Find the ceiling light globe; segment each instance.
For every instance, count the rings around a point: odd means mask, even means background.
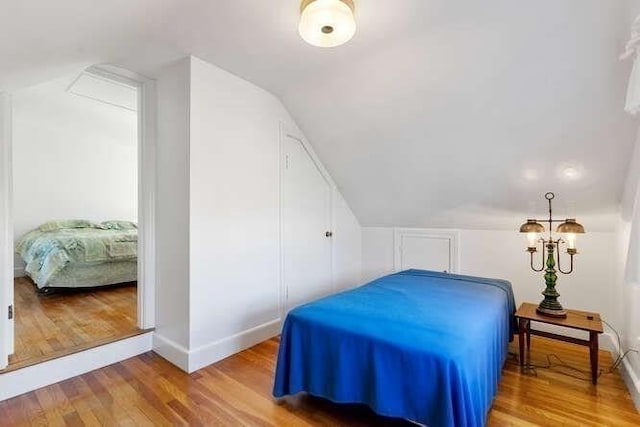
[[[356,30],[356,25],[353,12],[353,4],[351,0],[314,0],[310,1],[306,0],[301,4],[302,13],[298,29],[301,37],[309,44],[320,47],[334,47],[344,44],[352,38]]]

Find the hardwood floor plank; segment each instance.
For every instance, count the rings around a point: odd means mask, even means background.
[[[129,383],[139,396],[147,402],[159,412],[165,418],[171,423],[177,425],[185,425],[184,421],[169,407],[166,405],[168,401],[173,400],[172,396],[157,393],[159,390],[147,386],[144,382],[144,378],[137,377],[134,373],[129,371],[124,364],[115,364],[106,368],[116,372],[116,374]]]
[[[220,399],[212,399],[211,396],[206,396],[207,390],[194,380],[190,375],[176,374],[175,369],[159,358],[154,367],[144,364],[139,360],[134,358],[127,361],[135,366],[129,366],[137,372],[147,372],[144,376],[150,383],[151,387],[155,385],[157,381],[161,381],[165,390],[169,388],[169,393],[179,398],[184,403],[189,406],[193,403],[203,422],[207,425],[234,425],[240,422],[237,418],[233,417],[232,413],[225,408],[220,403]],[[157,372],[155,375],[151,372]]]
[[[116,413],[116,419],[125,414],[131,414],[131,419],[141,419],[144,425],[148,419],[154,425],[168,425],[169,421],[150,405],[145,401],[138,398],[138,394],[134,388],[126,381],[115,379],[106,375],[104,370],[100,370],[92,372],[96,380],[105,387],[113,401],[109,406],[112,412]]]
[[[273,339],[191,374],[184,373],[154,353],[148,353],[0,403],[1,426],[56,425],[100,425],[171,426],[175,425],[236,426],[414,426],[405,420],[379,417],[363,405],[339,405],[303,394],[275,401],[271,395],[278,340]],[[580,347],[532,336],[531,360],[539,366],[545,366],[549,355],[557,355],[566,363],[587,373],[583,378],[579,372],[556,366],[521,373],[517,360],[510,358],[504,366],[502,378],[487,421],[487,426],[640,426],[640,415],[636,410],[618,372],[603,374],[595,387],[590,383],[588,355]],[[604,351],[600,353],[602,370],[612,363],[610,355]]]
[[[77,413],[78,412],[70,412],[64,416],[65,424],[66,426],[71,427],[84,427],[85,425],[81,418],[80,417]]]
[[[100,421],[93,411],[92,402],[96,397],[92,394],[87,392],[88,387],[83,387],[82,377],[75,377],[69,380],[73,385],[76,392],[72,397],[68,396],[71,403],[75,409],[75,412],[86,427],[87,426],[101,426]]]
[[[47,425],[55,427],[64,426],[65,423],[63,415],[57,406],[55,395],[51,391],[51,389],[45,388],[34,391],[39,403],[43,410],[47,420]]]
[[[0,374],[105,343],[128,337],[142,332],[136,327],[137,299],[137,289],[134,285],[116,287],[100,288],[70,292],[66,290],[62,292],[48,295],[38,295],[35,285],[26,277],[14,279],[15,333],[15,353],[10,356],[8,369],[0,370]]]

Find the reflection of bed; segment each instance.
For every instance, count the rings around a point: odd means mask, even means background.
[[[514,328],[515,303],[510,284],[505,281],[418,270],[408,270],[378,279],[366,285],[301,306],[291,311],[286,318],[281,338],[273,395],[280,397],[302,391],[340,403],[364,403],[381,415],[405,418],[432,426],[480,426],[484,424],[495,393]]]
[[[26,265],[25,271],[40,289],[56,287],[94,287],[136,281],[137,277],[137,228],[134,222],[122,221],[108,221],[97,223],[81,220],[69,220],[67,221],[51,221],[26,234],[18,243],[16,251],[23,259]]]

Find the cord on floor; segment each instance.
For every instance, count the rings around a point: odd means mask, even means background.
[[[558,356],[552,353],[546,355],[547,361],[547,365],[537,365],[528,363],[523,367],[525,375],[538,376],[537,369],[548,369],[580,380],[591,381],[591,375],[590,371],[583,370],[572,366],[566,363]],[[616,329],[603,319],[603,322],[615,333],[617,341],[617,350],[618,356],[608,369],[600,369],[598,373],[598,378],[602,375],[609,374],[615,371],[620,365],[630,352],[639,353],[637,349],[629,349],[623,352],[622,349],[620,336]],[[553,369],[558,367],[564,368],[583,375],[581,376],[560,371]],[[519,363],[518,354],[509,351],[509,355],[514,363]],[[552,359],[558,360],[553,364]]]

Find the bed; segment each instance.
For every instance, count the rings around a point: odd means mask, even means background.
[[[380,415],[403,418],[431,426],[480,426],[485,424],[515,329],[515,301],[510,283],[505,281],[421,270],[408,270],[386,276],[357,288],[321,299],[293,309],[288,315],[283,326],[276,370],[273,394],[277,398],[303,392],[339,403],[363,403]]]
[[[16,247],[16,252],[24,259],[26,273],[42,292],[55,288],[74,288],[103,286],[136,281],[137,277],[137,225],[129,221],[106,221],[99,223],[83,220],[66,220],[64,221],[50,221],[27,233],[21,238]]]

